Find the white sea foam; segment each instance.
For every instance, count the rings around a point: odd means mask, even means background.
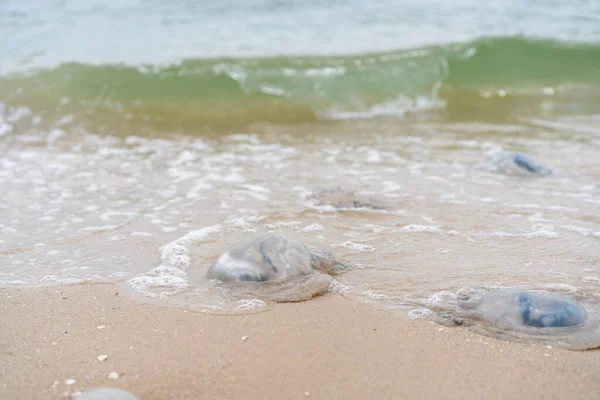
[[[366,291],[361,292],[361,293],[363,296],[369,299],[380,300],[389,298],[388,297],[388,296],[384,294],[374,290],[368,290]]]
[[[98,277],[92,276],[88,278],[78,278],[60,277],[56,275],[47,275],[38,280],[39,283],[54,283],[64,285],[69,285],[80,284],[85,282],[89,282],[91,280]]]
[[[151,297],[165,298],[181,292],[187,288],[188,284],[187,274],[184,272],[190,266],[190,260],[188,247],[204,242],[212,235],[218,233],[221,229],[221,225],[215,225],[193,231],[159,248],[160,257],[158,266],[154,268],[144,275],[138,276],[129,280],[129,284],[133,286],[138,292]]]
[[[304,70],[303,73],[306,76],[321,76],[326,77],[341,76],[346,73],[346,67],[326,67],[324,68],[312,68]]]
[[[283,228],[289,227],[293,227],[303,224],[299,221],[280,221],[275,223],[269,224],[265,224],[262,226],[266,229],[273,230],[277,230]]]
[[[425,300],[425,304],[429,306],[450,304],[455,302],[457,298],[457,294],[453,292],[449,291],[439,291],[441,292],[435,293]]]
[[[403,116],[409,113],[420,112],[438,109],[445,107],[445,102],[420,96],[414,99],[404,96],[400,96],[395,99],[384,102],[373,106],[366,111],[348,111],[332,112],[327,115],[332,119],[364,119],[381,117],[386,116]]]
[[[80,231],[85,232],[100,232],[112,230],[116,229],[120,227],[120,225],[106,225],[102,226],[93,226],[81,228]]]
[[[599,277],[591,276],[587,276],[581,279],[584,281],[589,282],[600,282],[600,278]]]
[[[119,241],[127,239],[127,236],[123,235],[115,235],[108,238],[109,241]]]
[[[439,226],[430,226],[424,225],[410,224],[401,228],[400,231],[405,232],[413,233],[428,232],[441,232],[441,230]]]
[[[557,283],[552,283],[550,284],[546,284],[542,285],[543,288],[548,289],[552,291],[556,291],[570,293],[575,293],[579,291],[579,289],[573,285]]]
[[[159,298],[163,299],[181,292],[187,288],[188,284],[187,275],[182,271],[178,269],[164,266],[160,266],[151,270],[145,275],[132,278],[128,281],[131,286],[140,293],[149,297]]]
[[[243,300],[238,301],[239,304],[235,307],[235,310],[240,311],[248,312],[249,311],[253,311],[264,308],[268,305],[262,300],[258,299],[245,299]]]
[[[331,282],[329,287],[329,291],[340,293],[344,293],[352,291],[354,288],[351,286],[345,285],[341,283],[336,279],[333,279]]]
[[[305,232],[321,231],[325,229],[318,223],[314,223],[309,225],[308,225],[303,228],[302,231]]]
[[[530,233],[523,235],[524,236],[530,238],[536,237],[547,238],[555,238],[559,236],[554,230],[553,226],[547,225],[543,225],[538,227],[538,229]]]
[[[134,232],[130,233],[131,236],[144,237],[150,237],[154,235],[152,233],[144,232]]]
[[[560,227],[570,231],[578,233],[584,236],[589,236],[593,234],[594,233],[592,229],[571,225],[565,225]]]
[[[360,252],[374,252],[375,250],[376,249],[372,246],[351,241],[342,242],[339,246],[343,247],[347,249],[354,250]]]
[[[411,319],[422,319],[426,318],[432,314],[432,310],[425,308],[417,308],[419,309],[414,309],[409,311],[407,316]]]

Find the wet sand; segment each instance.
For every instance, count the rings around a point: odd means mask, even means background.
[[[118,293],[118,287],[110,285],[84,285],[63,287],[0,289],[0,305],[4,323],[0,324],[0,399],[61,399],[75,392],[102,386],[115,386],[128,390],[143,399],[355,399],[429,399],[433,398],[456,399],[563,399],[596,399],[600,397],[600,351],[579,352],[506,342],[476,335],[462,328],[445,328],[423,320],[408,320],[332,294],[301,303],[279,304],[269,311],[250,315],[218,316],[136,302]],[[120,376],[118,380],[109,380],[108,375],[115,370]],[[108,354],[107,361],[98,361],[97,356]],[[69,378],[77,381],[71,385],[64,384]]]

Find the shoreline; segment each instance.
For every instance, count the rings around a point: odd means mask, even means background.
[[[554,398],[597,399],[600,395],[600,383],[597,378],[600,351],[579,352],[528,344],[506,342],[475,334],[463,328],[447,328],[422,320],[403,319],[394,314],[374,309],[335,294],[329,294],[301,303],[276,304],[272,309],[260,313],[221,316],[139,302],[119,294],[117,286],[108,284],[30,288],[0,288],[0,305],[6,322],[0,326],[0,397],[4,399],[68,399],[73,393],[97,387],[112,386],[125,389],[143,399],[265,399],[269,398],[312,399],[362,398],[395,399],[400,398],[425,399],[434,397],[472,399],[488,397],[517,399]],[[112,371],[121,375],[116,381],[107,379]],[[99,355],[109,355],[106,361],[97,361]],[[77,381],[71,385],[64,384],[69,378]]]

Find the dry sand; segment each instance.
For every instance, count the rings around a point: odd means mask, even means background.
[[[463,328],[444,328],[426,321],[403,319],[332,294],[301,303],[276,305],[272,310],[256,314],[237,316],[215,316],[136,302],[116,293],[117,287],[110,285],[84,285],[51,288],[0,289],[0,307],[3,321],[0,327],[0,399],[61,399],[74,392],[100,386],[116,386],[134,393],[142,399],[509,399],[600,399],[600,351],[578,352],[505,342],[476,335]],[[115,370],[120,376],[118,380],[109,380],[108,375]],[[97,356],[108,354],[108,360],[98,361]],[[71,385],[64,384],[69,378],[77,381]]]

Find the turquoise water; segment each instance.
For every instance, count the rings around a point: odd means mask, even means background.
[[[425,47],[434,44],[465,42],[488,36],[499,37],[521,35],[526,37],[579,42],[600,42],[600,4],[596,1],[521,1],[439,0],[427,1],[385,0],[374,2],[351,0],[322,1],[230,0],[215,2],[181,1],[32,1],[10,0],[0,2],[0,34],[4,39],[0,44],[0,57],[3,71],[20,69],[30,66],[54,66],[66,62],[98,63],[159,64],[184,58],[253,57],[288,55],[311,55],[356,54]]]

